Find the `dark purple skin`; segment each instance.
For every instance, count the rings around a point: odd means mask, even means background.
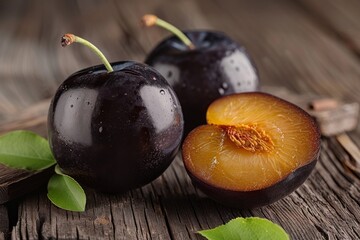
[[[216,187],[208,184],[200,180],[190,172],[188,170],[188,173],[194,185],[195,186],[208,196],[221,204],[231,207],[242,209],[251,209],[263,206],[268,205],[277,201],[291,193],[304,183],[311,173],[315,166],[319,157],[320,150],[314,159],[307,164],[297,169],[286,177],[280,181],[269,187],[264,189],[252,191],[233,191]]]
[[[103,65],[91,67],[77,72],[64,81],[57,91],[50,106],[48,118],[48,130],[50,146],[57,162],[63,171],[81,182],[102,192],[122,192],[145,185],[161,175],[170,164],[179,150],[183,132],[183,117],[181,107],[173,90],[162,76],[152,68],[144,64],[132,62],[118,62],[112,64],[115,72],[107,73]]]
[[[200,31],[184,31],[188,38],[192,41],[196,48],[193,50],[188,49],[177,37],[172,36],[159,43],[148,56],[145,62],[159,71],[166,79],[174,89],[181,103],[184,115],[185,123],[185,133],[189,132],[197,126],[201,125],[206,123],[206,111],[211,102],[224,95],[235,93],[253,91],[258,90],[259,82],[257,71],[254,65],[243,47],[220,32]]]

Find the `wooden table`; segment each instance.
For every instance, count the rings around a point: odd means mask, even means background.
[[[91,40],[112,61],[128,59],[142,61],[147,53],[168,33],[160,29],[144,29],[139,26],[139,18],[146,13],[154,13],[184,29],[211,29],[223,31],[246,46],[258,67],[263,86],[280,86],[300,94],[315,94],[327,97],[334,97],[347,101],[360,102],[360,2],[356,0],[296,0],[292,1],[280,0],[212,0],[94,1],[43,1],[39,0],[27,1],[0,1],[0,133],[16,129],[30,129],[46,136],[46,113],[50,98],[60,83],[71,73],[88,66],[98,64],[97,58],[85,48],[76,46],[66,49],[61,48],[59,40],[63,33],[72,32]],[[121,195],[103,195],[86,188],[88,199],[86,211],[82,213],[67,212],[52,206],[46,197],[46,192],[44,188],[0,206],[0,239],[76,239],[203,239],[195,232],[217,226],[237,217],[257,216],[269,219],[279,224],[295,239],[360,239],[360,181],[358,176],[344,166],[344,161],[353,157],[340,145],[336,137],[323,137],[320,160],[309,179],[297,190],[285,198],[269,206],[250,210],[231,209],[213,202],[192,186],[179,156],[163,175],[147,186]],[[350,138],[360,146],[359,126],[356,131],[349,133]]]

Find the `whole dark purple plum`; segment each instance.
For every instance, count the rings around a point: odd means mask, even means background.
[[[117,62],[112,64],[113,72],[107,72],[104,65],[94,66],[75,73],[65,80],[58,89],[53,99],[49,110],[48,121],[48,132],[50,145],[55,158],[64,173],[69,175],[87,185],[104,192],[121,192],[145,185],[161,175],[170,164],[178,151],[183,132],[183,117],[180,105],[174,92],[170,86],[160,74],[147,65],[133,62]]]
[[[176,92],[183,109],[185,124],[185,132],[187,133],[195,127],[207,123],[205,118],[207,107],[216,99],[222,96],[234,93],[254,91],[258,90],[259,86],[259,78],[255,67],[244,47],[235,42],[224,34],[219,32],[203,31],[185,31],[184,33],[192,43],[194,47],[190,48],[183,43],[177,36],[173,35],[159,43],[146,58],[145,62],[153,67],[163,75]]]

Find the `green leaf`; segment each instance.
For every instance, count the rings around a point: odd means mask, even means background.
[[[31,170],[40,170],[45,169],[55,164],[55,160],[50,149],[48,141],[40,136],[32,132],[28,131],[19,130],[8,133],[0,137],[0,163],[10,167]]]
[[[266,219],[255,217],[248,218],[237,218],[230,221],[226,224],[212,229],[207,230],[199,231],[200,234],[209,240],[290,240],[289,235],[279,225],[275,224],[270,221]]]
[[[56,173],[51,177],[48,183],[48,193],[47,195],[50,201],[56,206],[65,210],[74,211],[85,211],[86,200],[86,196],[84,191],[78,182],[77,182],[71,177],[62,173],[58,165],[54,168]]]

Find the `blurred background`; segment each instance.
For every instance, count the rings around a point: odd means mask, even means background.
[[[72,73],[88,66],[99,64],[97,57],[83,46],[76,45],[63,49],[60,44],[60,37],[65,33],[70,32],[89,40],[101,49],[110,61],[129,60],[143,61],[152,48],[170,33],[155,27],[146,29],[140,26],[140,18],[146,13],[153,13],[177,26],[181,29],[210,29],[222,31],[245,46],[252,57],[259,70],[262,86],[282,86],[298,93],[336,97],[348,101],[360,101],[360,0],[296,0],[292,1],[280,0],[179,0],[175,1],[157,0],[148,1],[142,0],[108,0],[104,1],[88,0],[76,0],[50,1],[35,0],[29,1],[13,0],[0,2],[0,122],[9,122],[40,103],[47,104],[61,82]]]

